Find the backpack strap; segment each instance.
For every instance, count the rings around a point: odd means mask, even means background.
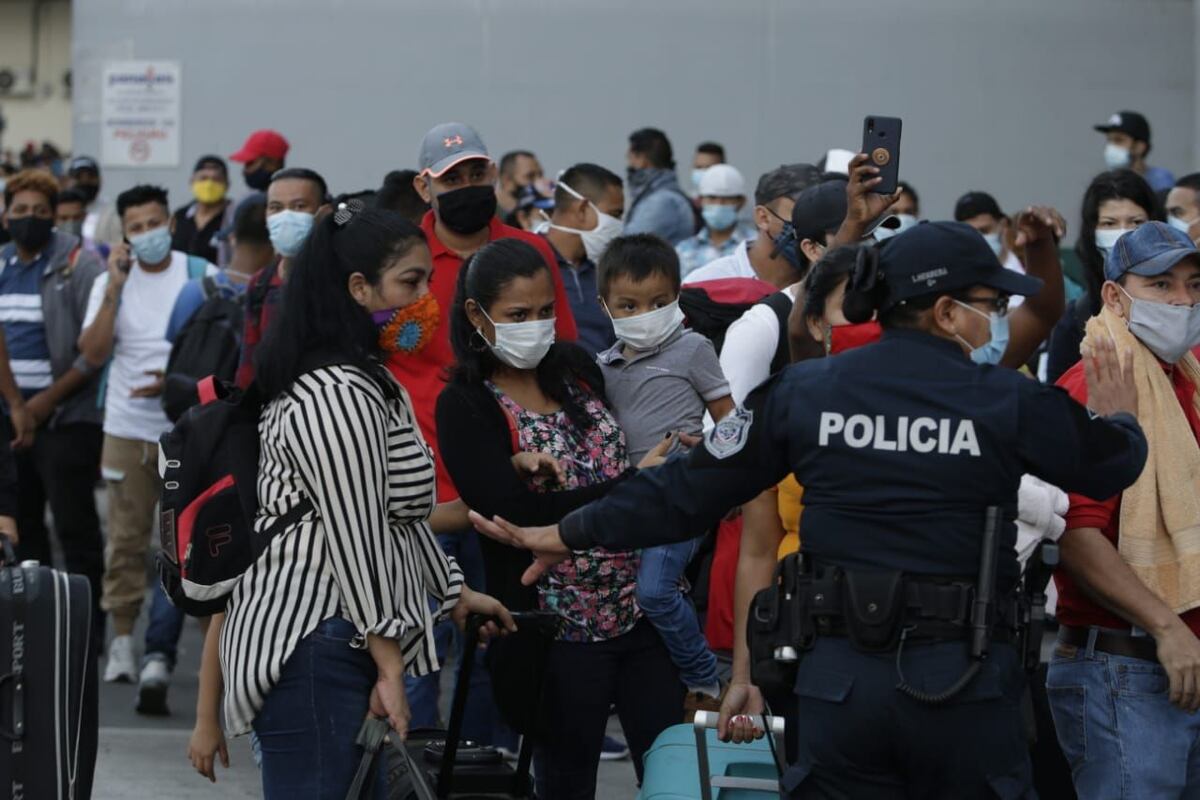
[[[206,301],[218,294],[220,288],[213,276],[205,275],[202,279],[200,284],[203,298]]]
[[[779,332],[776,350],[771,362],[770,371],[772,375],[787,366],[790,361],[790,349],[788,333],[788,320],[795,303],[785,291],[774,292],[759,302],[767,306],[775,313],[778,322]]]
[[[187,260],[188,280],[197,280],[205,278],[207,275],[209,264],[207,260],[201,257],[192,255],[188,255]]]
[[[275,276],[278,270],[278,259],[266,268],[266,272],[262,274],[261,279],[250,287],[247,294],[247,307],[250,317],[256,321],[260,318],[262,309],[265,303]]]

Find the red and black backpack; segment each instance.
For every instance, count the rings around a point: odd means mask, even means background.
[[[259,457],[259,420],[264,403],[255,384],[243,392],[210,376],[198,382],[199,404],[187,410],[172,429],[160,438],[161,508],[161,547],[157,561],[163,589],[173,604],[189,615],[206,616],[223,611],[229,595],[243,574],[263,552],[273,536],[299,521],[312,507],[307,498],[260,535],[252,528],[258,508],[256,487]]]

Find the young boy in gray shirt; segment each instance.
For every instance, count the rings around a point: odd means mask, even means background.
[[[701,434],[706,410],[718,422],[734,405],[714,347],[708,339],[683,327],[684,316],[679,308],[680,266],[675,249],[657,236],[640,234],[617,238],[609,245],[599,263],[599,291],[618,341],[597,359],[605,379],[605,392],[627,439],[630,463],[636,463],[667,436],[676,433]],[[715,658],[702,635],[694,608],[681,592],[683,572],[698,550],[700,539],[643,549],[637,583],[637,601],[662,638],[689,692],[685,709],[717,709],[721,691]]]

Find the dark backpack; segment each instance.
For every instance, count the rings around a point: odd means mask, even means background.
[[[202,278],[201,285],[205,300],[180,331],[173,344],[166,371],[162,400],[164,411],[172,422],[178,421],[187,410],[198,403],[197,383],[200,379],[211,375],[222,381],[232,381],[235,377],[239,361],[242,335],[243,307],[241,300],[232,290],[220,286],[212,276]]]
[[[244,392],[208,377],[198,382],[199,403],[186,411],[172,430],[160,438],[160,460],[163,483],[161,499],[161,549],[157,561],[164,591],[174,605],[189,615],[206,616],[222,611],[236,583],[267,546],[273,536],[297,522],[313,508],[307,498],[263,533],[255,534],[253,524],[258,508],[256,488],[259,457],[259,420],[264,402],[254,384]]]
[[[774,286],[756,278],[725,278],[686,285],[681,289],[679,302],[690,329],[703,335],[711,341],[719,355],[723,346],[726,331],[731,324],[738,319],[751,307],[777,291]]]

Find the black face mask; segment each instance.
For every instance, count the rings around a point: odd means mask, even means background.
[[[437,196],[437,217],[451,231],[464,235],[476,233],[486,227],[496,212],[497,200],[494,188],[490,184],[480,186],[470,186],[442,193]]]
[[[8,220],[8,229],[13,239],[19,246],[28,251],[40,252],[50,240],[54,224],[54,219],[29,217]]]
[[[272,171],[265,168],[260,168],[252,171],[244,170],[243,175],[245,182],[249,188],[259,191],[267,191],[271,181]]]
[[[85,201],[85,205],[89,205],[95,201],[99,191],[99,184],[84,183],[80,184],[77,183],[74,188],[84,196]]]

